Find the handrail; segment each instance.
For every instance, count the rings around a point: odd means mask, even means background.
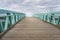
[[[44,13],[40,14],[34,14],[33,17],[36,17],[42,20],[55,25],[60,25],[60,15],[55,14],[53,15],[48,13],[42,14]]]
[[[13,25],[20,20],[25,17],[25,14],[21,13],[10,13],[12,14],[8,13],[9,14],[5,13],[7,14],[2,16],[1,14],[0,19],[1,19],[0,22],[0,33],[4,32],[5,31],[11,26]],[[3,21],[2,22],[2,20],[3,20]]]

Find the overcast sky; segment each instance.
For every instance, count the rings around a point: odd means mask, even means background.
[[[60,0],[0,0],[0,8],[12,10],[16,10],[17,11],[26,13],[26,14],[31,16],[31,14],[36,13],[44,12],[55,11],[59,11],[60,9]]]

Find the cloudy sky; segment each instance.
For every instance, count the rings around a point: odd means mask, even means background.
[[[13,10],[26,13],[28,17],[30,15],[31,17],[31,14],[35,13],[46,12],[55,11],[59,11],[60,9],[60,0],[0,0],[0,8],[5,9]]]

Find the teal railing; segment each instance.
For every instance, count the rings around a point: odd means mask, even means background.
[[[47,22],[55,25],[60,25],[60,13],[59,13],[55,12],[57,13],[46,13],[34,14],[33,17],[35,17]]]
[[[25,14],[23,13],[3,13],[1,14],[0,12],[0,33],[4,32],[5,31],[11,26],[17,23],[17,22],[25,17]]]

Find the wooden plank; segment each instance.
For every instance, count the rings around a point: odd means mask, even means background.
[[[8,34],[7,32],[2,39],[3,40],[60,40],[60,30],[50,24],[49,24],[38,19],[31,17],[26,18],[24,19],[14,26],[14,28],[12,28],[9,32],[8,30]]]

